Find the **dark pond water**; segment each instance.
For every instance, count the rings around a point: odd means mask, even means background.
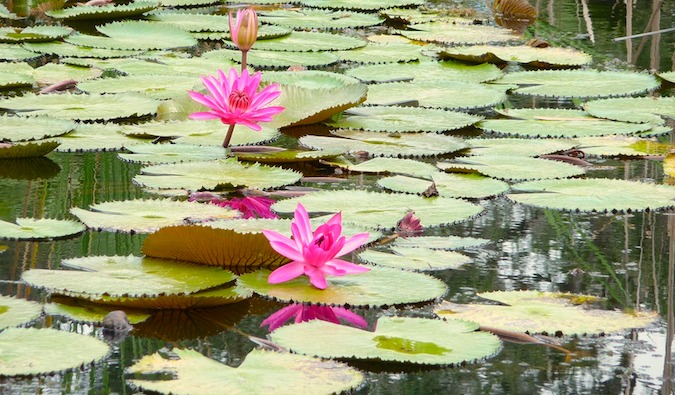
[[[526,289],[588,293],[608,297],[611,306],[626,308],[645,308],[659,311],[663,319],[657,324],[645,330],[594,338],[569,339],[562,345],[573,354],[541,346],[506,343],[498,355],[484,362],[442,369],[412,370],[398,366],[362,365],[367,381],[358,394],[616,394],[620,393],[649,394],[670,393],[672,374],[668,316],[672,312],[673,254],[675,219],[668,211],[625,214],[582,214],[532,208],[511,203],[504,198],[482,201],[488,212],[473,220],[438,230],[438,234],[488,238],[493,242],[485,248],[469,250],[475,261],[459,270],[434,273],[449,285],[448,301],[465,301],[481,291]],[[133,393],[125,384],[123,370],[135,360],[164,346],[168,327],[199,327],[192,339],[177,341],[177,345],[191,348],[236,367],[254,346],[239,331],[264,338],[267,332],[259,323],[281,305],[255,298],[229,307],[198,314],[185,313],[155,317],[155,325],[146,325],[116,345],[112,356],[90,368],[48,377],[0,380],[0,393]],[[68,217],[69,207],[88,207],[91,203],[147,197],[130,182],[141,167],[118,160],[116,153],[52,154],[40,161],[0,163],[0,219],[10,221],[18,217]],[[626,35],[624,3],[605,1],[541,0],[536,3],[542,18],[537,30],[550,39],[583,47],[596,54],[601,67],[626,67],[616,59],[633,62],[640,68],[672,69],[673,32],[663,34],[657,48],[647,41],[640,53],[626,57],[626,42],[611,42],[612,38]],[[104,254],[139,254],[143,236],[88,231],[77,238],[50,242],[0,242],[7,250],[0,254],[0,293],[40,300],[45,296],[18,283],[22,271],[31,268],[57,268],[62,258]],[[663,182],[664,176],[660,160],[596,160],[589,176]],[[48,317],[38,324],[100,336],[100,328]],[[633,32],[642,33],[652,12],[651,1],[638,0],[633,13]],[[674,26],[675,2],[668,0],[662,3],[660,29]],[[386,311],[358,311],[372,323],[380,314],[428,314],[429,309],[397,311],[393,308]],[[641,39],[634,39],[632,44],[636,52]],[[222,329],[235,323],[238,331]],[[210,323],[199,319],[206,315],[213,318]]]

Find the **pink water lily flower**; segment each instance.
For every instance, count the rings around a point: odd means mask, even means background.
[[[283,308],[272,314],[262,322],[260,326],[269,325],[269,330],[272,331],[281,326],[286,322],[293,318],[295,323],[305,322],[316,319],[339,324],[341,319],[361,328],[368,328],[368,323],[364,318],[357,314],[343,307],[324,306],[314,305],[293,304]]]
[[[239,75],[235,68],[230,68],[228,76],[220,69],[217,76],[202,76],[201,80],[210,95],[206,95],[195,91],[188,92],[192,99],[212,109],[206,112],[197,112],[190,114],[188,118],[201,120],[210,119],[220,119],[222,123],[231,125],[241,124],[259,132],[263,128],[257,123],[273,121],[273,116],[283,111],[285,107],[277,106],[267,106],[281,94],[278,84],[270,84],[258,92],[262,73],[257,72],[251,77],[246,69]]]
[[[355,250],[365,243],[369,236],[369,233],[361,233],[353,236],[348,239],[342,235],[341,214],[336,214],[328,221],[312,231],[308,214],[304,207],[298,203],[291,226],[292,239],[271,230],[263,230],[264,234],[270,242],[271,248],[293,261],[278,268],[271,273],[268,278],[268,283],[275,284],[291,280],[304,274],[308,276],[311,284],[320,289],[325,289],[327,285],[325,276],[343,276],[347,274],[366,272],[369,268],[346,261],[337,258]]]

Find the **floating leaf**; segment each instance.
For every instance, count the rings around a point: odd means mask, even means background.
[[[90,124],[78,123],[76,129],[64,135],[58,136],[55,140],[61,144],[55,150],[61,152],[105,151],[118,150],[138,144],[142,144],[146,141],[128,137],[121,133],[122,128],[120,125],[109,123],[94,123]]]
[[[637,211],[670,207],[675,206],[675,187],[666,185],[657,185],[634,181],[615,179],[566,179],[564,180],[544,180],[519,183],[512,186],[514,193],[508,194],[507,197],[519,203],[536,206],[564,210],[593,211]]]
[[[21,47],[19,47],[15,44],[0,44],[0,59],[6,61],[21,61],[28,60],[36,58],[40,56],[40,54],[28,50]]]
[[[157,56],[146,59],[129,58],[92,61],[90,65],[103,69],[113,69],[130,76],[149,75],[190,75],[199,76],[209,74],[213,74],[218,69],[227,70],[231,67],[235,66],[235,63],[221,58],[215,58],[207,57],[205,53],[203,56],[186,58],[182,57]],[[197,77],[195,81],[200,81]]]
[[[239,160],[246,161],[250,161],[264,163],[287,163],[308,162],[317,161],[323,159],[335,157],[344,153],[345,151],[338,149],[333,149],[331,150],[319,150],[315,151],[293,150],[286,150],[275,152],[262,152],[258,153],[254,152],[249,153],[243,152],[235,152],[234,154]]]
[[[426,227],[430,227],[449,224],[466,220],[482,212],[482,207],[461,200],[441,197],[425,198],[403,194],[370,192],[359,190],[338,190],[317,192],[303,196],[279,201],[271,207],[275,212],[290,213],[294,211],[298,202],[302,203],[309,213],[331,213],[342,212],[342,217],[345,222],[350,222],[373,228],[393,229],[398,221],[403,218],[409,210],[415,211],[415,216],[421,219],[421,223]]]
[[[221,207],[217,205],[203,204],[197,202],[175,201],[168,199],[134,199],[136,200],[113,201],[90,205],[90,210],[86,210],[76,207],[71,208],[70,212],[76,216],[90,228],[101,230],[140,233],[151,233],[163,227],[227,218],[233,218],[239,216],[238,212],[225,207]]]
[[[46,11],[47,15],[55,19],[82,20],[113,18],[120,18],[139,15],[157,8],[159,4],[153,1],[133,1],[127,4],[110,3],[110,4],[90,6],[86,5],[80,5],[61,9]]]
[[[490,240],[486,239],[469,237],[447,236],[418,236],[416,237],[403,238],[399,237],[393,242],[393,246],[416,248],[435,249],[450,250],[466,248],[480,247],[490,242]]]
[[[534,157],[572,149],[578,145],[578,141],[569,139],[537,139],[515,138],[480,138],[476,139],[466,139],[471,148],[470,155],[477,155],[518,156],[529,156]]]
[[[320,66],[326,66],[338,62],[338,56],[331,52],[306,52],[284,51],[266,51],[253,49],[248,52],[247,57],[247,64],[251,66],[269,68],[287,68],[293,66],[315,67]],[[214,59],[218,56],[233,61],[240,61],[241,57],[241,52],[237,50],[219,50],[206,53],[211,54],[208,58]]]
[[[103,70],[93,68],[73,66],[64,64],[49,63],[35,69],[33,73],[35,80],[41,84],[54,84],[62,81],[69,80],[82,81],[99,77],[103,72]]]
[[[174,27],[162,24],[143,21],[130,21],[114,22],[96,27],[97,30],[105,36],[94,36],[82,34],[72,35],[66,38],[65,41],[72,44],[81,46],[108,49],[135,50],[140,50],[167,49],[181,47],[191,47],[197,45],[197,40],[192,37],[188,32]]]
[[[237,280],[239,285],[246,287],[263,296],[287,302],[317,303],[333,305],[368,306],[377,306],[428,301],[442,297],[446,291],[446,286],[442,281],[424,274],[389,268],[372,266],[370,271],[341,277],[327,276],[328,288],[321,290],[316,288],[310,284],[308,278],[304,276],[279,284],[269,284],[267,280],[271,271],[264,269],[243,275]]]
[[[163,10],[165,11],[154,12],[149,14],[148,19],[152,21],[164,23],[191,32],[229,32],[229,20],[227,15],[219,15],[197,14],[171,11]],[[162,5],[166,7],[163,3]]]
[[[4,4],[0,4],[0,18],[2,19],[17,20],[22,19],[22,18],[11,12]]]
[[[5,89],[12,88],[25,87],[32,86],[36,81],[30,76],[22,74],[4,72],[0,71],[0,88]]]
[[[498,63],[515,62],[534,67],[550,68],[561,67],[582,66],[591,63],[592,59],[591,55],[573,48],[551,47],[538,48],[527,45],[513,46],[483,45],[475,45],[473,46],[451,47],[444,48],[438,51],[438,56],[443,59],[453,59],[477,63],[489,62],[492,63]]]
[[[117,49],[97,48],[89,46],[81,46],[57,41],[42,43],[29,43],[23,44],[23,48],[34,53],[32,57],[36,57],[40,54],[52,54],[61,57],[88,58],[100,58],[104,59],[111,58],[123,58],[138,55],[142,52],[122,49]]]
[[[75,369],[86,364],[92,363],[105,357],[110,350],[108,345],[94,337],[46,328],[41,329],[29,328],[11,328],[0,332],[0,353],[3,357],[0,361],[0,376],[25,376],[51,373],[71,369]]]
[[[421,56],[421,47],[419,46],[407,43],[381,43],[369,42],[365,47],[344,51],[339,51],[337,54],[341,60],[350,62],[361,63],[379,63],[410,62],[419,60]]]
[[[675,119],[675,97],[636,97],[632,98],[616,98],[590,101],[583,105],[584,109],[593,116],[620,121],[659,124],[663,122],[659,115]]]
[[[520,39],[520,36],[511,30],[491,26],[468,24],[469,20],[464,23],[459,23],[456,21],[444,21],[416,24],[408,27],[415,30],[403,30],[399,31],[400,34],[412,40],[431,42],[435,42],[450,45],[461,45],[495,43],[514,41]]]
[[[315,32],[309,32],[295,31],[290,34],[281,37],[257,41],[254,46],[258,50],[283,51],[297,51],[301,52],[308,51],[328,51],[347,50],[362,47],[366,45],[366,41],[359,38],[335,34]],[[230,47],[234,49],[237,47],[230,41],[223,42]]]
[[[657,73],[658,76],[663,79],[671,83],[675,84],[675,71],[671,71],[667,72],[663,72]]]
[[[563,162],[522,156],[504,155],[482,155],[463,158],[460,160],[452,162],[441,162],[437,163],[438,167],[447,171],[457,171],[464,172],[468,170],[476,171],[484,175],[495,178],[505,180],[526,180],[573,177],[585,174],[584,168]]]
[[[190,162],[149,166],[142,169],[142,174],[135,177],[134,181],[144,187],[163,189],[182,188],[196,191],[203,189],[211,190],[223,187],[230,187],[235,188],[244,186],[256,189],[264,189],[278,187],[295,183],[303,176],[296,171],[256,164],[242,164],[235,159],[231,158],[222,160],[203,162]]]
[[[209,146],[202,146],[182,144],[160,144],[144,143],[131,146],[126,149],[132,153],[122,153],[118,156],[123,160],[130,162],[139,162],[145,164],[153,164],[213,160],[225,157],[227,153],[223,147]]]
[[[511,91],[518,94],[568,98],[577,97],[598,97],[621,96],[643,93],[657,89],[660,85],[658,81],[653,75],[630,72],[608,71],[602,71],[590,70],[553,70],[525,71],[509,73],[495,83],[502,84],[511,84],[526,85],[515,89]]]
[[[279,10],[263,11],[260,13],[259,20],[263,23],[268,23],[291,28],[297,30],[310,30],[312,29],[325,30],[366,27],[377,25],[385,20],[376,14],[344,11],[336,11],[309,9],[294,10],[280,9]]]
[[[57,40],[66,36],[74,32],[71,28],[60,26],[37,25],[33,26],[29,26],[22,29],[10,27],[0,27],[0,42],[36,42]]]
[[[12,97],[0,101],[0,108],[16,112],[22,116],[32,116],[45,115],[62,119],[89,120],[106,120],[139,117],[156,113],[159,102],[146,96],[126,94],[122,95],[75,94],[65,93],[56,95],[44,95],[26,94],[20,97]]]
[[[394,7],[399,7],[419,5],[425,4],[423,0],[370,0],[366,2],[358,0],[301,0],[300,3],[308,7],[336,9],[347,9],[376,11],[376,10]]]
[[[332,89],[352,85],[361,86],[359,79],[332,72],[311,70],[311,71],[294,72],[292,71],[270,71],[263,74],[262,81],[276,83],[283,85],[290,85],[317,90],[326,89]]]
[[[143,246],[143,253],[152,257],[173,259],[206,265],[239,268],[275,267],[289,261],[272,249],[268,240],[262,233],[241,233],[227,229],[218,229],[207,226],[191,225],[193,226],[176,226],[164,228],[148,236],[145,240]]]
[[[436,81],[440,80],[449,81],[460,81],[464,83],[473,82],[483,82],[495,80],[501,77],[503,74],[496,66],[486,63],[478,65],[468,65],[463,63],[452,61],[444,61],[440,62],[430,61],[422,61],[424,62],[392,63],[377,65],[369,65],[352,68],[347,70],[346,74],[368,83],[375,82],[415,81],[419,82],[426,81]]]
[[[8,146],[0,145],[0,159],[11,159],[34,158],[43,156],[53,151],[59,144],[58,142],[43,140],[33,142],[24,142],[13,144]]]
[[[38,140],[49,137],[62,135],[74,129],[77,125],[72,121],[56,119],[45,117],[24,118],[14,116],[4,115],[0,117],[0,141],[17,141]]]
[[[642,328],[657,319],[658,315],[654,313],[636,311],[629,313],[588,308],[583,305],[585,300],[598,298],[592,296],[575,294],[532,291],[497,291],[477,294],[481,297],[502,303],[504,305],[468,304],[463,305],[444,302],[435,307],[435,311],[439,316],[455,319],[465,319],[477,322],[481,325],[510,331],[553,334],[559,331],[566,335],[585,335],[618,332],[631,328]]]
[[[475,174],[455,174],[437,173],[432,175],[432,180],[425,180],[417,178],[402,176],[395,176],[382,178],[377,181],[378,185],[391,190],[408,193],[423,194],[433,186],[438,195],[443,197],[466,198],[480,199],[499,195],[509,190],[509,185],[505,182],[482,176]]]
[[[5,239],[30,240],[50,239],[68,236],[80,233],[85,230],[83,225],[77,221],[52,219],[19,218],[15,219],[16,225],[5,221],[0,221],[0,238]]]
[[[363,262],[382,266],[414,271],[431,271],[452,269],[456,269],[465,264],[471,262],[471,258],[458,252],[436,249],[399,247],[390,247],[393,253],[369,249],[358,254],[359,259]]]
[[[408,102],[418,103],[422,107],[453,109],[469,109],[493,106],[506,100],[506,94],[502,91],[477,83],[454,81],[426,81],[398,82],[378,84],[369,86],[366,105],[387,105]]]
[[[455,320],[442,320],[401,317],[380,317],[376,324],[376,330],[372,332],[317,320],[282,327],[271,333],[271,339],[295,352],[327,358],[365,359],[377,361],[402,362],[430,365],[449,365],[475,361],[487,358],[497,353],[501,346],[500,340],[490,333],[477,331],[478,325],[472,322]],[[321,339],[321,341],[307,341],[307,339]]]
[[[27,324],[36,319],[42,314],[42,305],[38,303],[30,301],[2,295],[0,295],[0,329],[3,329]]]
[[[438,172],[438,168],[428,163],[410,159],[376,157],[366,161],[359,163],[355,165],[350,162],[336,163],[327,160],[328,164],[341,167],[353,172],[378,173],[383,173],[404,174],[416,177],[421,177],[428,178],[433,174]]]
[[[655,141],[637,137],[615,136],[607,136],[603,137],[597,137],[581,138],[577,140],[579,143],[579,149],[589,156],[593,156],[614,157],[618,156],[625,157],[641,157],[655,155],[667,155],[673,148],[672,144],[666,144]]]
[[[63,316],[78,322],[84,322],[101,324],[106,316],[108,314],[116,308],[114,307],[103,306],[98,304],[84,302],[80,300],[62,297],[53,296],[51,302],[44,305],[45,313],[51,316]],[[129,320],[130,324],[136,324],[149,318],[150,314],[146,312],[126,309],[125,314]]]
[[[22,280],[34,287],[45,288],[54,293],[75,292],[98,296],[118,297],[129,296],[135,297],[183,294],[189,294],[225,284],[234,280],[235,276],[230,272],[220,268],[149,257],[136,257],[131,255],[126,257],[118,256],[93,256],[63,260],[61,264],[82,270],[57,270],[33,269],[22,272]]]
[[[159,393],[180,395],[185,394],[204,395],[216,393],[227,393],[240,394],[266,392],[278,394],[319,393],[338,393],[357,387],[363,380],[362,374],[345,364],[333,361],[326,361],[293,354],[259,350],[254,350],[249,353],[241,365],[236,368],[231,367],[207,357],[194,350],[183,350],[175,348],[171,351],[177,357],[168,359],[157,353],[143,357],[128,369],[129,373],[136,376],[128,382],[145,390]],[[169,375],[170,379],[163,378],[159,375]]]
[[[157,99],[168,99],[183,94],[187,90],[192,90],[201,86],[201,82],[196,76],[184,75],[138,75],[136,76],[123,76],[115,78],[107,78],[85,81],[78,83],[78,89],[88,93],[108,94],[115,93],[129,93],[140,94]]]
[[[218,0],[162,0],[160,4],[164,7],[183,7],[204,6],[214,4],[218,4],[221,2]]]
[[[365,106],[350,109],[337,121],[327,122],[329,126],[336,128],[361,130],[381,132],[434,132],[438,133],[461,128],[474,124],[483,118],[465,113],[436,109],[413,107],[381,106]]]

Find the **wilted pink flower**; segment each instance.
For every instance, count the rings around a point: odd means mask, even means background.
[[[228,207],[232,209],[240,211],[245,219],[254,218],[279,218],[270,208],[275,202],[274,200],[266,197],[249,196],[241,198],[233,198],[229,200],[212,200],[211,203],[224,207]]]
[[[257,123],[272,121],[273,116],[283,111],[285,107],[275,106],[265,107],[281,94],[278,84],[270,84],[258,92],[261,76],[261,72],[256,72],[253,76],[249,76],[248,70],[243,70],[240,76],[234,68],[230,68],[227,77],[222,70],[218,70],[218,76],[204,76],[200,78],[210,95],[206,95],[193,91],[188,92],[192,99],[210,108],[209,112],[197,112],[190,114],[188,118],[201,120],[210,119],[220,119],[223,124],[242,124],[254,130],[258,131],[263,128]]]
[[[337,258],[346,254],[360,247],[369,237],[369,233],[361,233],[347,239],[342,235],[341,214],[336,214],[328,221],[312,231],[308,214],[304,207],[298,203],[291,226],[292,239],[270,230],[263,230],[264,234],[270,242],[271,248],[293,261],[276,269],[268,276],[268,283],[275,284],[291,280],[305,274],[316,288],[325,289],[327,285],[325,275],[337,276],[368,271],[369,268],[345,261]]]
[[[294,317],[294,322],[299,323],[317,319],[338,324],[340,324],[340,318],[356,326],[366,329],[368,325],[365,319],[359,315],[347,309],[342,307],[322,306],[314,305],[292,304],[283,308],[272,314],[262,322],[260,326],[269,325],[269,330],[272,331],[281,326],[287,321]]]
[[[406,215],[400,220],[398,222],[396,227],[396,231],[399,236],[404,238],[408,237],[412,237],[419,236],[423,233],[423,228],[420,222],[419,218],[414,216],[414,211],[408,211]]]
[[[233,20],[232,13],[229,13],[229,24],[232,41],[242,51],[249,51],[257,39],[258,27],[258,18],[254,9],[250,8],[246,8],[237,10],[235,21]]]

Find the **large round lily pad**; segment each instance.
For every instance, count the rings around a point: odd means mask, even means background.
[[[279,25],[297,30],[308,30],[312,29],[329,30],[364,27],[376,25],[381,23],[385,20],[376,14],[344,11],[336,11],[309,9],[296,10],[278,9],[279,10],[263,11],[260,13],[259,20],[263,23]]]
[[[374,332],[367,331],[351,327],[337,325],[323,321],[316,320],[279,328],[271,334],[272,340],[295,352],[327,358],[365,359],[378,361],[401,362],[429,365],[448,365],[475,361],[487,358],[497,353],[501,346],[500,339],[489,333],[477,331],[478,325],[472,322],[456,320],[447,321],[430,319],[399,317],[381,317],[378,321]],[[317,339],[317,341],[307,341],[307,339]]]
[[[523,156],[509,155],[482,155],[466,157],[453,162],[438,162],[436,166],[449,172],[455,171],[464,172],[471,170],[475,171],[487,176],[503,180],[533,180],[540,179],[573,177],[585,174],[585,169],[581,167],[564,162]]]
[[[113,22],[95,28],[105,36],[97,36],[82,34],[72,35],[66,38],[66,42],[76,45],[96,48],[130,50],[147,50],[166,49],[182,47],[191,47],[197,45],[197,40],[184,30],[167,25],[145,21],[130,21]]]
[[[399,31],[400,34],[410,39],[419,41],[434,42],[451,45],[455,45],[464,44],[464,45],[477,44],[498,43],[518,40],[520,37],[517,33],[511,30],[492,26],[471,24],[471,20],[466,20],[462,23],[455,20],[446,21],[444,20],[427,23],[423,23],[412,25],[409,30],[403,30]]]
[[[257,41],[254,48],[260,50],[283,51],[328,51],[347,50],[362,47],[366,45],[366,41],[359,38],[329,33],[295,31],[290,34],[281,37]],[[237,47],[230,41],[224,42],[233,49]]]
[[[0,220],[0,239],[34,240],[59,238],[76,234],[83,232],[85,229],[83,225],[77,221],[52,219],[43,218],[39,219],[33,218],[17,218],[14,224]]]
[[[442,132],[462,128],[474,124],[483,118],[462,112],[449,111],[437,109],[414,107],[382,106],[363,106],[347,110],[340,119],[326,123],[332,127],[336,128],[394,133],[411,132]]]
[[[56,19],[79,20],[84,20],[112,18],[121,18],[130,16],[139,15],[152,10],[158,7],[160,3],[153,1],[133,1],[127,4],[115,3],[100,5],[78,5],[66,8],[46,11],[47,15]]]
[[[37,140],[49,137],[62,135],[72,130],[76,127],[75,123],[70,121],[46,117],[36,117],[28,119],[21,117],[4,115],[0,117],[0,141],[18,141]]]
[[[551,46],[542,48],[527,45],[513,46],[485,45],[475,45],[471,46],[454,47],[444,48],[437,53],[439,57],[445,59],[454,59],[471,62],[480,63],[486,62],[497,63],[516,62],[530,66],[550,68],[563,67],[576,67],[588,64],[592,61],[592,56],[584,52],[570,48],[555,47]]]
[[[24,28],[0,27],[0,42],[37,42],[57,40],[66,36],[74,32],[71,28],[60,26],[36,25]]]
[[[344,51],[338,51],[337,54],[342,61],[361,63],[388,63],[409,62],[419,60],[421,56],[421,47],[410,43],[378,43],[369,41],[365,47]]]
[[[439,196],[446,197],[479,199],[499,195],[509,190],[509,185],[505,182],[476,174],[457,174],[437,173],[432,175],[432,180],[428,180],[398,175],[396,176],[382,178],[378,181],[378,185],[391,190],[408,193],[423,194],[433,187]]]
[[[476,155],[517,156],[525,156],[534,157],[557,152],[570,150],[579,145],[578,141],[570,139],[547,139],[539,138],[535,139],[529,138],[479,138],[475,139],[468,139],[467,141],[471,148],[470,155]]]
[[[378,65],[368,65],[347,69],[346,74],[354,77],[369,83],[373,82],[418,81],[434,81],[441,80],[450,81],[473,82],[479,83],[499,79],[503,74],[498,67],[490,64],[471,65],[453,61],[419,61],[421,62],[398,63],[390,63]]]
[[[675,97],[635,97],[631,98],[617,98],[589,101],[583,105],[584,109],[593,116],[621,121],[660,124],[663,122],[659,116],[675,119]]]
[[[393,243],[394,246],[408,247],[413,248],[443,249],[448,250],[479,247],[491,242],[487,239],[469,237],[449,236],[417,236],[419,237],[397,238]]]
[[[459,252],[436,249],[401,247],[391,247],[391,252],[381,251],[369,249],[359,253],[359,259],[364,262],[377,265],[413,271],[431,271],[453,269],[457,269],[462,265],[471,262],[471,258]]]
[[[38,303],[26,300],[8,296],[0,295],[0,329],[4,329],[10,327],[18,326],[29,323],[39,317],[42,312],[42,305]]]
[[[346,9],[375,11],[380,9],[384,9],[394,7],[399,7],[419,5],[425,4],[423,0],[370,0],[366,2],[358,0],[301,0],[300,3],[308,7],[336,9]]]
[[[368,272],[337,277],[327,275],[328,288],[321,290],[311,285],[307,277],[303,276],[280,284],[268,284],[268,278],[271,271],[264,269],[251,273],[244,274],[237,280],[239,285],[251,289],[262,296],[287,302],[317,303],[335,305],[366,306],[378,306],[431,301],[442,297],[447,291],[446,285],[442,281],[424,274],[389,268],[372,266]]]

